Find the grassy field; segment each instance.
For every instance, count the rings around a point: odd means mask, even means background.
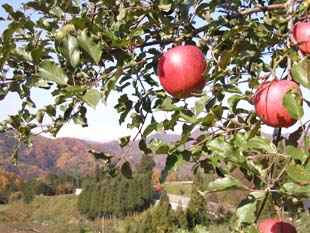
[[[100,232],[101,228],[101,221],[87,221],[84,217],[80,215],[77,209],[77,196],[73,195],[61,195],[59,196],[54,196],[50,197],[44,196],[38,196],[28,205],[21,201],[17,201],[6,205],[0,205],[0,233],[9,233],[13,232],[24,233],[34,233],[38,232],[51,233],[59,233]],[[299,218],[293,222],[299,232],[309,232],[310,226],[310,215],[306,213],[302,213]],[[105,224],[105,233],[118,233],[122,232],[122,221],[120,221],[118,226],[113,227],[111,223],[107,222]],[[226,224],[224,225],[216,225],[210,226],[209,231],[211,233],[216,232],[227,233],[231,232]]]
[[[88,221],[80,215],[77,209],[77,197],[73,195],[62,195],[53,197],[45,196],[38,196],[34,198],[33,202],[27,205],[21,201],[14,202],[10,204],[0,206],[0,233],[5,232],[51,232],[55,233],[72,232],[80,232],[81,229],[86,229],[86,228],[95,230],[98,226]]]
[[[190,197],[192,188],[192,184],[187,184],[171,183],[167,183],[169,184],[165,184],[165,190],[170,194],[180,195]]]

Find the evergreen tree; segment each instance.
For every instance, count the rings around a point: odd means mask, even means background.
[[[166,191],[164,190],[161,195],[159,203],[156,207],[156,208],[154,212],[154,221],[156,225],[157,229],[156,231],[159,231],[167,233],[170,232],[175,232],[177,228],[177,222],[176,218],[175,213],[172,209],[169,200],[169,198]]]
[[[102,212],[100,203],[101,199],[100,191],[101,187],[101,185],[100,184],[96,184],[94,194],[93,192],[94,200],[92,200],[92,205],[94,217],[92,218],[97,218],[102,216]]]
[[[110,216],[110,219],[113,213],[113,202],[114,190],[112,190],[112,186],[110,182],[109,184],[105,186],[105,191],[104,200],[103,207],[104,205],[103,211],[105,216]]]
[[[86,177],[82,183],[82,186],[83,190],[78,199],[78,208],[81,214],[88,216],[88,214],[90,211],[90,204],[92,196],[92,188],[94,184],[93,179],[92,180],[90,176]]]
[[[139,225],[139,232],[148,233],[158,232],[157,231],[157,226],[155,222],[154,224],[154,219],[150,211],[147,211],[145,215],[143,217],[140,224]]]
[[[183,209],[181,199],[178,204],[178,206],[176,210],[176,218],[178,222],[178,227],[183,229],[187,229],[188,225],[187,216],[186,218],[186,213]]]
[[[189,202],[187,212],[186,214],[187,216],[188,225],[189,229],[193,229],[196,225],[204,225],[204,226],[208,225],[208,214],[206,206],[206,201],[204,197],[198,191],[203,189],[203,180],[201,174],[197,171],[198,172],[194,175],[193,184],[190,201]]]
[[[145,174],[152,175],[152,171],[155,165],[154,158],[146,155],[142,155],[142,157],[139,164],[136,167],[136,173],[141,174]]]
[[[144,201],[142,193],[143,187],[142,177],[141,176],[137,176],[135,180],[137,181],[134,183],[134,187],[136,195],[135,207],[135,211],[139,211],[143,210]]]
[[[135,185],[136,179],[132,179],[130,180],[129,180],[128,184],[127,201],[128,214],[130,215],[134,212],[136,205],[136,200]]]
[[[28,204],[33,200],[35,193],[35,181],[29,180],[31,181],[23,182],[21,185],[21,189],[24,195],[23,196],[23,201]]]
[[[115,213],[117,217],[123,217],[126,215],[127,211],[127,197],[128,183],[126,178],[121,175],[119,179],[119,181],[116,195],[115,208]]]
[[[142,174],[135,174],[132,179],[128,180],[124,176],[120,175],[113,177],[109,177],[103,174],[101,169],[97,168],[94,173],[86,178],[82,183],[83,191],[79,198],[78,206],[81,213],[92,219],[97,217],[106,216],[123,218],[126,215],[142,211],[149,207],[152,202],[153,196],[153,189],[151,181],[152,167],[155,162],[144,159],[140,165],[140,171],[147,172]]]

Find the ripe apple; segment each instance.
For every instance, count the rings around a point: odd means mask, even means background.
[[[293,29],[293,35],[296,40],[299,44],[298,45],[299,49],[304,53],[309,54],[310,52],[310,22],[301,22],[297,24],[296,24]]]
[[[204,71],[206,68],[205,59],[204,55],[200,49],[194,46],[190,45],[186,45],[184,46],[177,46],[169,50],[162,55],[160,59],[158,64],[157,71],[161,84],[166,91],[171,95],[176,98],[186,98],[191,96],[194,94],[200,93],[206,84],[206,80],[203,75]]]
[[[254,98],[254,105],[256,112],[257,116],[260,117],[265,124],[274,127],[285,127],[287,128],[293,125],[297,121],[291,117],[285,108],[282,103],[284,95],[293,87],[297,88],[299,93],[302,93],[297,83],[293,81],[287,80],[274,80],[272,81],[268,81],[260,84],[255,93]]]
[[[273,219],[266,219],[259,225],[258,230],[263,233],[297,233],[297,231],[295,227],[291,224],[287,222],[282,221]]]

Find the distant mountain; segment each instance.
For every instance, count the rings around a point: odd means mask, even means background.
[[[27,148],[21,145],[18,156],[18,165],[14,167],[11,158],[11,154],[16,143],[15,139],[7,134],[0,134],[0,167],[6,169],[7,171],[14,172],[25,178],[37,177],[41,177],[51,173],[61,173],[65,172],[74,175],[84,175],[93,171],[97,165],[103,164],[101,160],[96,160],[92,154],[87,151],[93,150],[116,156],[121,156],[125,153],[128,153],[132,163],[134,164],[138,163],[142,155],[139,146],[139,142],[138,140],[130,144],[130,148],[121,148],[116,140],[104,143],[95,142],[72,138],[49,138],[41,136],[33,136],[33,145],[31,148]],[[148,139],[157,138],[168,142],[177,141],[180,137],[179,135],[171,134],[154,134]],[[163,169],[165,165],[166,157],[165,155],[158,155],[154,157],[157,169]],[[180,172],[182,175],[189,176],[191,173],[191,164],[187,164]],[[193,134],[193,138],[197,138],[202,133],[196,130]]]
[[[101,160],[96,160],[93,155],[88,152],[88,150],[94,150],[106,153],[113,155],[120,156],[125,152],[119,146],[115,140],[108,143],[100,143],[90,142],[78,139],[70,138],[59,138],[53,139],[40,136],[35,136],[33,139],[33,146],[29,148],[22,146],[21,147],[18,154],[18,161],[17,166],[13,166],[11,158],[11,154],[14,147],[15,140],[11,137],[7,135],[1,134],[0,137],[0,167],[5,168],[5,169],[19,174],[24,177],[36,177],[43,176],[49,173],[59,173],[66,172],[72,174],[81,174],[83,175],[93,171],[97,164],[101,164]]]
[[[50,173],[56,174],[65,172],[74,175],[84,175],[93,171],[97,165],[102,165],[102,160],[96,160],[92,154],[87,151],[93,150],[115,156],[121,156],[128,152],[131,161],[134,165],[139,162],[142,154],[139,148],[139,142],[138,140],[130,144],[130,148],[127,147],[121,148],[116,140],[108,142],[102,143],[72,138],[49,138],[41,136],[34,136],[33,138],[32,147],[28,148],[24,146],[21,146],[18,154],[18,161],[17,166],[13,166],[11,155],[16,141],[13,137],[7,134],[0,134],[0,166],[8,171],[16,173],[26,178],[42,177]],[[164,135],[155,134],[151,137],[159,137],[168,142],[178,140],[179,136],[170,134]],[[161,169],[165,166],[165,156],[155,156],[154,159],[158,168]]]

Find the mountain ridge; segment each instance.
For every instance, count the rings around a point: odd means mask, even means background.
[[[28,148],[24,146],[20,147],[18,155],[18,162],[16,166],[14,166],[11,158],[11,154],[14,147],[15,139],[5,134],[0,134],[0,167],[1,167],[10,172],[14,172],[26,178],[35,178],[45,176],[50,173],[58,174],[59,173],[67,173],[73,175],[84,175],[92,172],[97,165],[102,166],[102,160],[96,160],[94,156],[87,151],[92,150],[115,156],[121,156],[128,152],[131,162],[134,164],[139,163],[142,153],[139,148],[139,140],[130,143],[130,148],[126,147],[122,148],[119,144],[117,140],[112,140],[108,142],[98,142],[68,137],[56,138],[50,138],[39,135],[33,137],[32,147]],[[149,139],[156,137],[167,142],[177,141],[181,137],[176,134],[153,134]],[[166,155],[156,155],[154,158],[157,168],[161,170],[165,165]],[[195,138],[200,132],[193,132]],[[187,166],[186,170],[190,170],[190,166]]]

